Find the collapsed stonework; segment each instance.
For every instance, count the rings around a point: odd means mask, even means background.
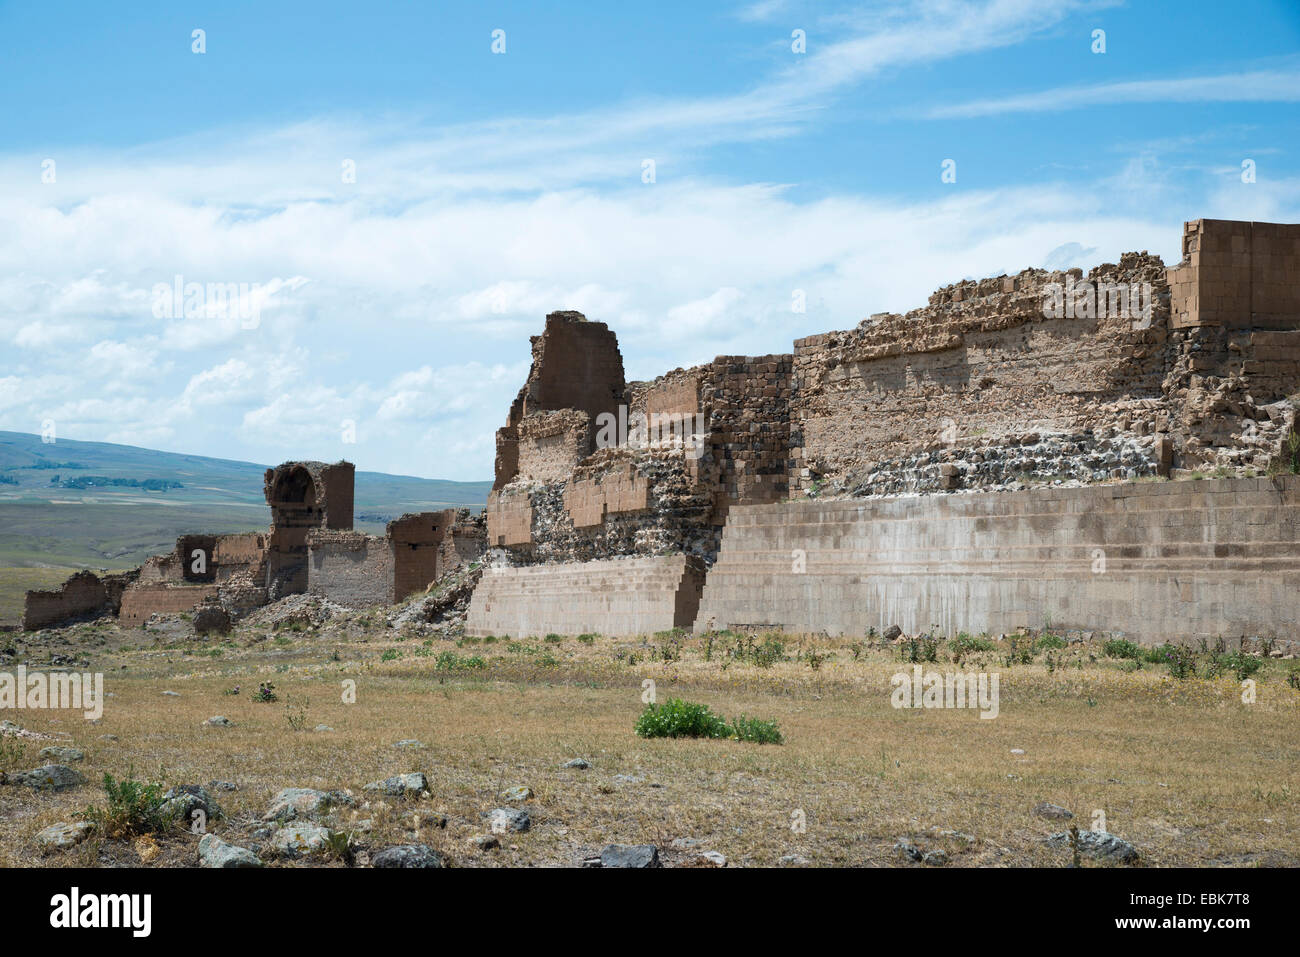
[[[426,587],[442,575],[478,560],[486,545],[484,520],[465,509],[407,514],[387,524],[385,536],[370,536],[352,530],[354,507],[354,466],[350,463],[288,462],[266,472],[263,490],[272,515],[268,531],[222,535],[190,534],[180,536],[173,551],[152,557],[130,573],[100,577],[80,571],[55,592],[28,591],[22,625],[25,631],[60,624],[80,617],[117,616],[124,624],[143,625],[152,615],[189,613],[217,605],[233,621],[287,595],[311,593],[352,608],[394,603]]]
[[[792,613],[800,603],[773,585],[771,567],[747,578],[740,559],[757,545],[738,529],[767,526],[752,517],[754,508],[798,525],[821,520],[781,504],[787,500],[895,500],[916,524],[892,528],[924,547],[950,493],[1070,486],[1300,469],[1293,396],[1300,392],[1300,226],[1197,219],[1184,225],[1182,262],[1170,268],[1144,251],[1089,270],[1038,270],[945,286],[911,313],[873,315],[853,329],[799,339],[789,355],[724,357],[647,382],[626,383],[614,333],[576,312],[552,313],[533,345],[533,366],[497,438],[497,477],[488,503],[487,530],[494,564],[470,607],[468,633],[499,631],[510,622],[533,633],[562,630],[572,608],[591,609],[619,561],[627,561],[627,595],[602,630],[620,634],[642,619],[679,622],[682,607],[722,608],[710,595],[717,562],[729,566],[726,621],[795,627],[830,619],[816,611],[783,616],[766,605],[783,600]],[[1225,513],[1227,499],[1192,499],[1192,524],[1208,541],[1220,531],[1250,542],[1261,532]],[[989,628],[1021,624],[1034,615],[994,588],[987,599],[952,606],[976,609]],[[683,558],[677,590],[698,590],[684,600],[659,584],[637,590],[649,564]],[[1208,628],[1249,630],[1261,622],[1235,614],[1205,616]],[[1048,500],[1047,513],[1067,514],[1089,500],[1083,490]],[[1132,621],[1139,637],[1173,634],[1177,621],[1148,622]],[[1225,607],[1219,598],[1180,586],[1179,601]],[[967,574],[982,575],[970,540],[956,546]],[[867,591],[855,619],[863,632],[878,616]],[[1108,612],[1085,597],[1074,608],[1079,621]],[[1246,576],[1225,552],[1215,574]],[[1105,528],[1093,536],[1099,542],[1124,541],[1124,530]],[[1300,544],[1283,534],[1287,555],[1300,558]],[[849,511],[853,522],[875,522],[874,513]],[[807,601],[815,579],[794,579]],[[793,546],[775,564],[798,565]],[[851,564],[862,557],[846,548],[838,559]],[[1156,507],[1140,496],[1122,508]],[[1148,592],[1139,583],[1129,597],[1140,602]],[[1289,508],[1291,486],[1277,488]],[[847,629],[842,606],[833,619]],[[1295,616],[1276,616],[1283,629]],[[1293,513],[1273,513],[1286,525]]]

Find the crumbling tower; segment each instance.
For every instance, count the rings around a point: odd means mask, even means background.
[[[348,530],[352,529],[355,474],[353,463],[288,462],[265,472],[264,493],[272,512],[266,586],[272,600],[290,594],[305,593],[308,587],[308,534],[315,529]]]

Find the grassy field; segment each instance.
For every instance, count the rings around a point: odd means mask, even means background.
[[[1244,705],[1236,676],[1173,678],[1165,667],[1110,659],[1095,644],[1035,653],[1032,663],[1006,664],[1007,642],[964,659],[964,668],[1000,673],[1000,714],[983,721],[976,711],[894,709],[890,676],[911,669],[894,646],[786,636],[779,655],[756,656],[746,640],[728,635],[459,642],[393,630],[374,613],[349,615],[301,632],[242,626],[227,641],[197,641],[177,625],[170,635],[89,624],[18,646],[16,659],[37,668],[49,653],[81,655],[90,670],[104,671],[110,693],[100,725],[68,712],[26,711],[5,716],[51,738],[28,743],[29,755],[6,757],[5,770],[36,766],[34,750],[47,743],[69,743],[85,750],[87,785],[55,795],[0,786],[0,865],[138,864],[190,866],[199,838],[178,827],[139,843],[94,836],[77,849],[42,858],[32,840],[39,829],[104,800],[98,781],[104,772],[178,784],[228,780],[240,789],[216,795],[227,813],[212,831],[243,846],[260,845],[259,818],[281,787],[361,790],[369,781],[416,770],[428,775],[433,795],[419,802],[388,799],[337,814],[332,826],[353,832],[360,860],[385,845],[419,839],[444,853],[456,866],[575,865],[608,843],[655,843],[670,866],[694,865],[701,850],[721,851],[732,866],[772,865],[796,855],[815,865],[916,865],[900,860],[893,847],[900,838],[949,854],[950,866],[1067,866],[1071,852],[1047,847],[1043,839],[1066,824],[1037,818],[1032,809],[1043,800],[1070,808],[1082,830],[1099,823],[1138,847],[1142,865],[1295,866],[1300,863],[1300,692],[1286,680],[1294,661],[1264,661],[1255,703]],[[704,703],[720,714],[775,719],[785,743],[760,745],[731,740],[641,739],[633,733],[648,678],[661,702],[672,696]],[[530,832],[503,836],[498,850],[481,851],[469,841],[487,830],[483,814],[505,804],[498,793],[516,784],[532,788]],[[279,701],[261,704],[251,695],[260,681],[273,681]],[[926,669],[956,671],[948,644]],[[217,713],[236,722],[230,729],[202,726]],[[342,700],[345,680],[356,681],[356,703]],[[575,756],[591,762],[589,771],[562,767]],[[424,746],[397,750],[396,741],[413,738]]]

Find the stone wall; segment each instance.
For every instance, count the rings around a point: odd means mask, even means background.
[[[348,607],[366,607],[392,603],[394,599],[394,563],[392,546],[387,538],[351,531],[322,530],[314,530],[308,537],[308,593],[324,597]]]
[[[152,614],[178,614],[192,612],[196,604],[205,599],[218,597],[218,586],[214,584],[183,584],[164,582],[150,582],[131,585],[123,592],[119,618],[123,624],[138,626],[144,624]]]
[[[57,589],[28,591],[25,596],[24,609],[21,625],[24,630],[31,631],[76,618],[107,612],[110,600],[104,582],[96,575],[88,571],[82,571],[73,575]]]
[[[689,627],[695,616],[704,572],[698,562],[680,555],[649,558],[629,558],[519,567],[488,567],[474,592],[466,624],[467,635],[493,635],[519,638],[553,633],[566,634],[597,633],[611,635],[651,634],[677,627]]]
[[[1147,644],[1262,636],[1296,638],[1300,615],[1300,477],[1133,483],[1075,488],[1044,488],[1020,492],[793,503],[732,509],[717,560],[706,583],[695,628],[768,627],[800,632],[860,635],[896,624],[909,634],[936,627],[945,634],[1013,631],[1019,626],[1118,633]]]

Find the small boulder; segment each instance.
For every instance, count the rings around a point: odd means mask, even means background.
[[[423,748],[424,744],[417,739],[404,739],[394,743],[393,748],[409,749],[416,749]]]
[[[1130,843],[1106,831],[1080,830],[1078,834],[1080,852],[1098,860],[1107,860],[1122,863],[1131,863],[1137,860],[1139,855],[1135,847]],[[1046,842],[1051,847],[1069,849],[1071,845],[1070,832],[1061,832],[1047,837]]]
[[[602,849],[600,856],[600,867],[605,868],[656,868],[661,867],[658,850],[654,845],[627,845],[611,844]]]
[[[884,641],[891,642],[902,636],[902,629],[896,624],[888,627],[884,632],[882,637]]]
[[[217,715],[211,717],[204,722],[204,725],[216,727],[233,727],[234,723],[227,717],[223,715]]]
[[[61,822],[48,826],[37,833],[35,840],[43,851],[66,850],[82,842],[94,830],[90,823],[82,821],[73,823]]]
[[[1047,802],[1042,802],[1034,807],[1033,813],[1042,818],[1054,820],[1065,820],[1072,819],[1074,816],[1072,812],[1061,806]]]
[[[919,862],[923,859],[923,855],[919,848],[909,841],[900,839],[893,847],[894,853],[898,856],[915,862]]]
[[[264,866],[262,861],[250,850],[224,841],[212,834],[205,834],[200,840],[198,850],[200,864],[205,867],[226,869],[241,868],[259,868]]]
[[[372,866],[376,868],[442,868],[446,865],[441,855],[424,844],[406,844],[386,848],[371,856]]]
[[[534,792],[529,788],[525,786],[516,786],[507,789],[500,793],[499,797],[503,800],[516,803],[526,801],[530,799],[534,796]]]
[[[181,785],[170,789],[164,795],[164,809],[177,819],[188,823],[193,821],[196,813],[202,814],[205,820],[215,820],[221,818],[223,814],[222,809],[206,789],[198,785]]]
[[[320,854],[326,849],[334,833],[329,828],[309,823],[289,824],[279,829],[272,834],[270,842],[274,851],[283,857],[296,858]]]
[[[327,813],[335,805],[352,806],[356,801],[339,791],[326,792],[307,788],[287,788],[280,791],[263,817],[264,821],[286,822],[294,820],[316,818]]]
[[[48,764],[42,767],[9,775],[6,780],[7,784],[27,786],[37,790],[50,790],[59,791],[79,786],[85,783],[86,779],[78,772],[64,765],[58,764]]]
[[[526,810],[511,808],[497,808],[487,814],[491,831],[495,834],[501,834],[509,832],[527,832],[531,826],[531,818]]]
[[[470,843],[474,844],[480,851],[484,851],[500,847],[500,841],[494,834],[485,834],[483,835],[478,835],[470,839]]]
[[[429,786],[425,775],[421,772],[414,772],[395,776],[368,784],[364,788],[368,791],[377,791],[387,796],[399,797],[410,796],[419,796],[429,791]]]
[[[585,770],[590,768],[590,763],[581,758],[575,758],[562,765],[566,768]]]
[[[705,851],[700,854],[698,858],[698,862],[705,865],[720,867],[727,867],[727,859],[722,853],[715,851]]]
[[[922,857],[922,863],[927,865],[936,866],[941,866],[947,863],[949,859],[947,853],[941,849],[935,849],[925,853]]]
[[[83,761],[85,756],[81,750],[71,747],[51,746],[40,749],[39,757],[53,763],[70,763]]]

